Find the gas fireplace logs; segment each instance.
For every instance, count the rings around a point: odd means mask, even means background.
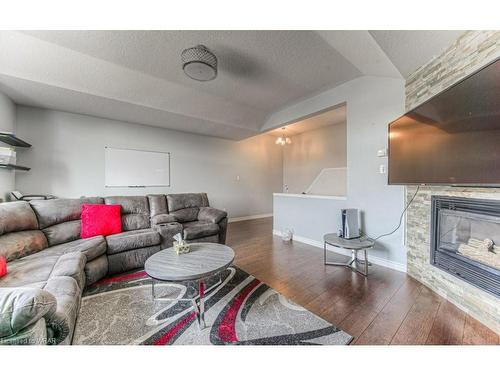
[[[458,249],[458,253],[462,255],[471,259],[496,268],[500,268],[500,247],[495,245],[491,239],[486,239],[482,240],[470,238],[467,244],[460,244]]]

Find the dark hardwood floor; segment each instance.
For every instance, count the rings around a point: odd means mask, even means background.
[[[353,344],[499,344],[499,336],[479,322],[433,292],[427,287],[403,273],[375,265],[370,268],[370,277],[366,278],[343,267],[324,266],[322,249],[297,242],[285,243],[278,237],[272,235],[272,218],[229,223],[227,244],[235,250],[236,255],[235,264],[274,288],[288,298],[301,305],[355,337]],[[330,254],[333,260],[346,260],[342,255]]]

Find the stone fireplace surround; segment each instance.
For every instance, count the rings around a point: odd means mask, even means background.
[[[444,186],[422,186],[407,212],[405,231],[405,240],[407,251],[407,271],[409,275],[415,278],[496,332],[500,334],[500,299],[432,265],[430,260],[431,222],[431,195],[438,195],[500,200],[500,188],[468,188]],[[500,31],[470,31],[463,34],[457,41],[441,54],[420,68],[408,77],[406,84],[406,111],[411,109],[497,58],[500,57]],[[415,192],[416,186],[407,186],[407,200],[411,198]]]

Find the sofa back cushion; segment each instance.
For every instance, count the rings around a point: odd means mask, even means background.
[[[152,218],[158,215],[168,214],[166,196],[162,194],[155,194],[153,195],[149,195],[147,196],[149,203],[150,214],[151,218]]]
[[[49,246],[52,246],[80,239],[81,225],[81,208],[82,204],[102,204],[104,199],[97,197],[87,197],[89,198],[69,199],[37,200],[29,202],[37,216],[40,228],[46,236]]]
[[[98,204],[103,203],[103,199],[98,197],[87,197],[89,198],[69,199],[35,200],[31,201],[30,203],[38,218],[40,229],[44,229],[50,226],[70,221],[80,220],[81,216],[81,205],[85,203],[92,204]]]
[[[122,230],[126,231],[150,228],[150,216],[148,198],[144,196],[112,196],[104,198],[104,202],[107,204],[117,205],[121,205],[121,210]]]
[[[0,236],[0,256],[5,257],[8,262],[15,260],[40,251],[48,247],[47,240],[43,232],[39,230],[28,230],[24,231],[14,232]]]
[[[206,193],[187,193],[183,194],[171,194],[167,195],[168,210],[171,216],[177,221],[182,223],[197,220],[199,208],[208,206],[208,198]]]
[[[168,194],[167,197],[168,208],[169,212],[171,212],[186,208],[196,208],[209,206],[207,194],[205,193],[185,193],[183,194]]]
[[[27,201],[16,201],[14,202],[0,203],[0,236],[8,233],[26,230],[33,230],[38,229],[37,217]]]
[[[29,203],[24,201],[18,201],[14,202],[0,203],[0,256],[3,256],[8,262],[15,260],[42,250],[47,247],[47,241],[45,236],[38,228],[38,223],[37,218]]]

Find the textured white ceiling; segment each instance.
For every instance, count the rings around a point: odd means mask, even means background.
[[[226,98],[230,101],[269,111],[322,89],[340,84],[361,75],[360,71],[335,50],[331,48],[318,34],[312,31],[31,31],[26,33],[41,39],[171,82],[211,94]],[[202,43],[217,55],[219,75],[216,80],[203,83],[194,81],[186,76],[181,69],[180,56],[183,49]]]
[[[377,31],[370,31],[370,33],[399,71],[405,79],[418,68],[442,52],[454,42],[465,31],[456,30],[452,31],[442,30],[413,30],[386,31],[381,30]]]
[[[318,31],[319,35],[328,43],[351,62],[361,71],[363,75],[368,75],[401,78],[401,74],[377,43],[368,31],[354,30],[349,31]]]
[[[261,133],[265,119],[286,106],[363,75],[375,75],[401,78],[401,74],[415,64],[412,58],[398,59],[390,56],[413,55],[412,46],[407,39],[416,34],[420,46],[426,37],[435,39],[435,34],[423,35],[397,31],[394,35],[383,32],[353,31],[69,31],[32,31],[26,32],[0,31],[0,89],[20,104],[50,108],[231,139],[241,139]],[[182,49],[203,43],[217,55],[219,62],[219,75],[213,82],[196,82],[186,77],[181,69],[180,54]],[[419,58],[425,62],[436,53],[438,46],[431,48],[421,48]]]
[[[291,136],[314,130],[320,128],[328,126],[342,124],[346,123],[346,105],[341,105],[334,108],[301,120],[285,126],[285,129],[279,128],[268,132],[267,134],[274,136],[280,136],[283,134]]]
[[[31,81],[0,75],[0,90],[19,103],[30,106],[46,108],[81,114],[86,114],[108,119],[160,127],[192,133],[237,140],[253,136],[259,133],[259,130],[245,128],[171,112],[118,100],[54,86],[50,86]]]

